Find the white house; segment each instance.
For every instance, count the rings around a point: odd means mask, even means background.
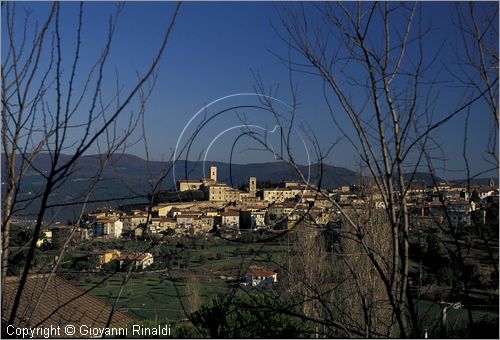
[[[120,238],[123,230],[123,222],[116,218],[111,218],[109,219],[97,219],[94,225],[93,229],[94,233],[94,237],[97,236],[103,236],[107,238]]]
[[[122,254],[120,257],[120,266],[127,264],[132,262],[135,269],[144,269],[148,267],[154,263],[154,259],[152,254],[150,253],[143,253],[141,254]]]
[[[222,212],[221,211],[219,220],[221,225],[224,226],[235,229],[239,229],[239,225],[240,213],[237,211],[225,211],[227,212]]]
[[[247,273],[244,278],[244,285],[255,287],[255,286],[265,288],[269,287],[273,284],[277,282],[277,273],[269,270],[261,269],[254,269]]]

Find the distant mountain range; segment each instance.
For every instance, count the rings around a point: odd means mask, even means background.
[[[256,176],[258,181],[280,182],[287,179],[292,180],[300,178],[296,170],[284,162],[255,163],[247,164],[231,164],[220,162],[207,162],[179,161],[175,163],[175,180],[172,162],[148,161],[136,156],[128,154],[112,155],[101,175],[101,179],[92,192],[91,199],[100,201],[86,205],[86,210],[93,209],[99,206],[117,206],[121,204],[144,202],[152,189],[151,182],[160,176],[163,171],[167,173],[160,189],[164,190],[173,189],[176,180],[185,179],[198,179],[209,176],[209,168],[212,164],[218,167],[218,181],[224,182],[235,187],[245,184],[250,176]],[[88,186],[89,182],[99,171],[103,157],[99,155],[88,155],[80,158],[65,183],[54,192],[50,204],[65,203],[73,201],[82,195]],[[321,179],[321,187],[329,189],[344,185],[357,184],[360,178],[359,174],[354,171],[341,167],[314,164],[309,167],[304,165],[296,166],[311,183],[317,185]],[[42,190],[44,185],[44,177],[34,169],[30,169],[21,183],[21,198],[32,197]],[[32,165],[42,173],[50,168],[51,160],[49,154],[39,154]],[[66,218],[71,219],[78,213],[80,206],[63,207],[59,212],[60,219]],[[414,183],[424,184],[432,184],[432,176],[427,173],[416,173],[413,179]],[[15,214],[21,217],[32,217],[39,205],[35,202]],[[70,159],[71,155],[61,155],[60,164]],[[488,179],[476,179],[475,183],[487,183]],[[2,195],[7,187],[2,181]],[[2,169],[5,169],[4,157],[2,153]],[[440,182],[444,180],[440,178],[435,179]]]

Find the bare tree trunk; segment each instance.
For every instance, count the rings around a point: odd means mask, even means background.
[[[106,163],[101,161],[101,167],[81,199],[70,202],[52,203],[51,198],[58,187],[66,182],[71,175],[79,159],[93,146],[100,150],[104,140],[106,160],[119,151],[127,147],[127,141],[145,112],[145,103],[153,90],[159,62],[166,48],[180,8],[180,2],[176,5],[171,20],[167,21],[166,30],[151,62],[142,75],[137,74],[137,80],[126,94],[117,86],[116,94],[112,94],[110,102],[104,102],[102,83],[106,76],[105,67],[117,25],[117,19],[124,7],[118,4],[114,14],[110,16],[106,40],[100,56],[88,74],[80,74],[79,65],[84,4],[80,2],[79,21],[75,39],[76,45],[74,57],[69,63],[70,77],[67,92],[62,85],[62,70],[66,64],[63,58],[60,27],[61,5],[56,1],[51,7],[50,13],[30,45],[27,40],[29,16],[25,17],[23,37],[20,43],[13,28],[17,28],[16,4],[1,4],[6,13],[8,49],[2,64],[2,141],[5,160],[7,191],[2,210],[2,281],[8,274],[10,234],[13,215],[25,205],[40,200],[33,235],[28,247],[25,263],[8,320],[10,325],[14,322],[28,277],[32,271],[36,246],[41,230],[45,226],[48,209],[72,205],[86,205],[95,184],[99,180]],[[30,199],[18,200],[17,196],[24,176],[27,170],[36,171],[45,181],[43,188]],[[46,152],[50,158],[50,168],[43,171],[34,166],[34,161],[41,152]],[[124,127],[116,128],[125,108],[133,107],[135,98],[140,101],[138,113],[132,112],[129,117],[124,117]],[[84,105],[89,105],[87,124],[82,124],[75,116],[75,112],[84,110]],[[52,269],[51,274],[55,272],[73,235],[72,232],[61,251],[61,256]],[[56,104],[52,111],[47,103],[48,92],[54,95]],[[46,33],[53,35],[52,47],[44,44]],[[68,160],[62,157],[64,150],[73,149],[73,155]],[[80,93],[76,96],[75,79],[81,79]],[[80,134],[81,138],[76,142],[70,139],[72,133]],[[90,83],[95,84],[95,91],[90,91]],[[37,307],[41,298],[33,304]],[[45,288],[51,279],[49,275]]]

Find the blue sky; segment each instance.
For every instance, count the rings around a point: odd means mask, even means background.
[[[278,99],[290,102],[289,71],[271,52],[286,56],[289,51],[272,29],[270,23],[278,24],[276,4],[268,2],[188,2],[183,5],[166,52],[161,62],[156,88],[148,103],[145,122],[149,151],[153,159],[167,159],[188,121],[203,106],[221,97],[236,93],[253,92],[255,83],[251,70],[258,71],[267,86],[279,86]],[[126,88],[152,59],[173,10],[175,3],[157,2],[128,2],[120,18],[108,65],[108,74],[113,75],[118,71],[120,83]],[[294,80],[298,84],[300,106],[298,120],[309,125],[324,148],[341,137],[330,120],[321,92],[322,84],[316,76],[295,73]],[[85,7],[81,70],[89,69],[97,57],[104,42],[108,16],[116,5],[103,2],[86,2]],[[445,41],[445,46],[437,62],[451,64],[451,44],[454,38],[451,17],[453,3],[422,3],[423,19],[432,23],[433,31],[426,41],[426,52],[430,55]],[[450,172],[446,170],[463,170],[464,166],[459,146],[463,138],[464,115],[460,115],[446,126],[438,130],[434,135],[447,158],[446,169],[440,173],[448,178],[463,177],[463,173]],[[483,105],[473,107],[474,118],[470,121],[469,155],[475,172],[489,167],[483,159],[489,121]],[[78,3],[62,3],[61,21],[64,53],[69,59],[74,50],[74,35],[77,23]],[[238,122],[234,111],[220,117],[197,141],[193,155],[205,148],[209,139]],[[341,141],[327,160],[329,164],[356,169],[360,160],[345,141]],[[239,134],[234,130],[219,139],[210,151],[208,159],[228,162],[228,146]],[[254,147],[248,140],[239,147],[235,162],[246,163],[272,160],[269,154],[246,150]],[[447,104],[456,102],[461,93],[459,89],[445,86],[438,88],[440,99],[437,116],[448,109]],[[236,105],[257,105],[256,97],[239,97],[213,105],[211,113]],[[274,125],[268,114],[259,110],[247,109],[238,111],[252,117],[252,123],[270,128]],[[34,17],[43,17],[50,6],[46,3],[19,3],[18,7],[26,6],[34,9]],[[306,158],[300,143],[295,142],[299,162],[306,163]],[[144,147],[139,143],[130,148],[130,152],[144,157]],[[112,91],[115,81],[113,76],[105,84]],[[339,118],[343,125],[349,122],[344,118]],[[1,47],[5,51],[5,38]],[[5,34],[5,23],[1,30]]]

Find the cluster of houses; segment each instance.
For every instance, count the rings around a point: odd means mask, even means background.
[[[214,230],[236,237],[244,230],[253,231],[260,229],[287,229],[306,218],[317,224],[327,224],[335,214],[332,203],[324,191],[323,196],[313,187],[294,181],[284,181],[281,188],[267,188],[257,191],[256,177],[250,177],[248,183],[248,191],[237,190],[217,180],[217,168],[212,166],[210,170],[211,178],[200,180],[182,180],[178,182],[178,191],[203,190],[206,200],[157,204],[150,208],[122,210],[111,209],[99,209],[86,214],[79,226],[64,225],[58,224],[43,231],[44,238],[39,243],[49,240],[54,243],[66,239],[72,233],[74,242],[90,239],[115,239],[123,237],[135,237],[159,235],[184,235],[207,234]]]
[[[357,186],[344,186],[329,191],[319,190],[313,186],[295,181],[284,181],[280,187],[257,189],[257,181],[255,177],[249,177],[247,191],[235,189],[217,180],[217,167],[211,166],[209,179],[183,180],[177,182],[177,190],[181,192],[200,191],[204,192],[205,200],[165,203],[142,209],[130,209],[126,211],[114,209],[99,209],[86,214],[80,225],[76,226],[57,224],[44,230],[39,244],[49,241],[54,244],[62,243],[72,234],[72,241],[79,242],[90,239],[115,239],[125,237],[129,238],[155,235],[186,236],[198,234],[207,235],[212,232],[238,238],[243,231],[253,231],[261,229],[287,230],[300,222],[306,220],[316,225],[326,225],[335,221],[339,213],[337,206],[355,206],[361,207],[369,205],[377,209],[384,209],[385,205],[380,194],[362,192]],[[476,211],[482,211],[484,219],[484,208],[491,204],[498,204],[498,189],[492,181],[488,186],[465,187],[460,185],[441,184],[433,187],[423,186],[409,188],[407,197],[408,207],[414,225],[426,222],[440,223],[446,220],[453,226],[471,225],[471,215]]]
[[[439,223],[447,223],[454,227],[469,227],[474,223],[472,218],[475,214],[479,223],[486,223],[486,213],[488,209],[494,206],[498,207],[499,199],[499,189],[495,185],[494,181],[491,178],[488,186],[466,186],[459,184],[451,185],[446,183],[442,183],[426,190],[423,188],[413,188],[409,190],[409,207],[412,224],[416,226],[422,226]]]
[[[320,191],[315,187],[295,181],[284,181],[279,188],[265,188],[258,190],[256,178],[250,176],[247,191],[238,190],[217,181],[217,167],[210,167],[211,178],[200,180],[186,180],[178,182],[178,191],[187,192],[194,190],[203,192],[205,199],[200,201],[189,201],[158,204],[148,208],[112,209],[100,209],[87,213],[79,225],[65,225],[57,223],[41,231],[42,235],[38,242],[39,246],[49,243],[53,246],[62,247],[71,235],[71,242],[78,243],[88,240],[112,240],[122,238],[206,235],[214,233],[228,237],[237,238],[244,232],[250,232],[258,230],[281,230],[288,229],[305,220],[316,225],[338,225],[339,211],[337,207],[385,209],[385,204],[380,195],[366,188],[361,189],[356,186],[344,186],[328,191]],[[410,223],[412,228],[434,227],[443,222],[455,227],[472,225],[474,216],[485,222],[486,210],[493,206],[498,207],[499,190],[491,180],[488,186],[471,186],[467,187],[442,183],[436,186],[421,186],[409,188],[407,194],[407,206],[410,213]],[[150,253],[131,254],[114,249],[92,251],[90,255],[94,257],[97,271],[112,261],[121,268],[130,265],[137,270],[146,269],[154,263],[154,256]],[[245,274],[240,280],[240,286],[269,287],[277,282],[277,273],[266,269],[256,268]]]
[[[481,223],[485,223],[487,209],[493,206],[499,207],[499,189],[491,178],[487,186],[440,183],[435,186],[428,186],[424,185],[409,187],[406,198],[411,225],[416,227],[435,226],[442,223],[447,223],[453,227],[470,227],[473,222],[472,215],[476,215]],[[380,194],[363,192],[355,186],[343,186],[330,192],[330,196],[341,206],[371,206],[378,209],[385,209],[385,205]]]

